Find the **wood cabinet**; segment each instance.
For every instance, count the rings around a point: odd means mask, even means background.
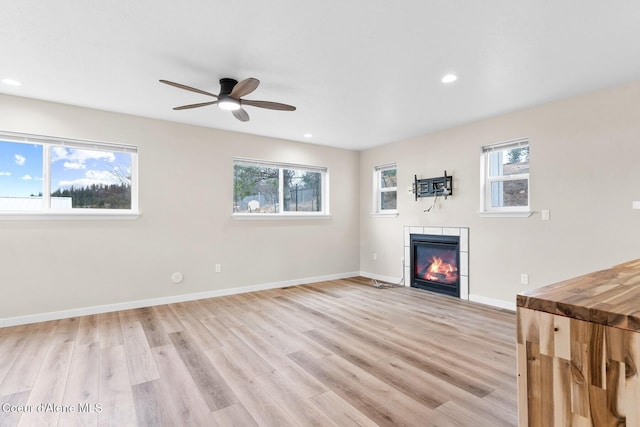
[[[640,426],[640,302],[640,262],[634,262],[596,273],[518,295],[517,311],[518,405],[520,426],[558,427],[563,426]],[[620,301],[617,305],[611,301]]]

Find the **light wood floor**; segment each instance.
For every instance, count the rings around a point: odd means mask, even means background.
[[[517,424],[516,394],[515,314],[411,288],[376,289],[364,278],[355,278],[259,292],[0,329],[0,426],[26,425],[193,426],[474,426],[512,426]]]

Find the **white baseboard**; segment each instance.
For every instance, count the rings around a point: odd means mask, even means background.
[[[352,272],[283,281],[246,286],[235,288],[231,288],[179,295],[111,304],[66,310],[23,316],[0,319],[0,327],[6,327],[61,319],[131,309],[210,298],[286,287],[347,278],[358,276],[360,272],[356,271]]]
[[[386,276],[380,275],[373,273],[363,271],[359,271],[359,275],[367,278],[373,279],[391,284],[398,284],[401,282],[402,278],[397,278]]]
[[[469,301],[471,301],[479,303],[509,310],[516,311],[516,303],[487,297],[482,296],[478,295],[470,294],[469,297]]]

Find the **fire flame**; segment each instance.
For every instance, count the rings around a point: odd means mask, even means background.
[[[427,272],[426,271],[425,279],[428,280],[440,282],[451,283],[457,280],[458,275],[457,272],[457,268],[453,265],[449,263],[443,262],[443,259],[439,257],[433,256],[431,259],[431,264]]]

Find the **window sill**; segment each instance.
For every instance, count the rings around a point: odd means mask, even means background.
[[[506,218],[510,217],[517,218],[524,218],[529,217],[535,212],[531,211],[524,211],[502,212],[492,212],[482,211],[477,213],[481,217],[502,217]]]
[[[0,213],[0,220],[136,220],[140,217],[141,213],[123,213],[117,212],[111,213],[101,212],[57,213],[48,212],[50,213],[35,212],[33,213]]]
[[[231,215],[234,220],[320,220],[326,220],[331,218],[331,214],[248,214],[236,213]]]
[[[399,213],[397,212],[390,212],[386,213],[376,212],[372,212],[371,215],[372,217],[387,218],[394,218],[399,216]]]

